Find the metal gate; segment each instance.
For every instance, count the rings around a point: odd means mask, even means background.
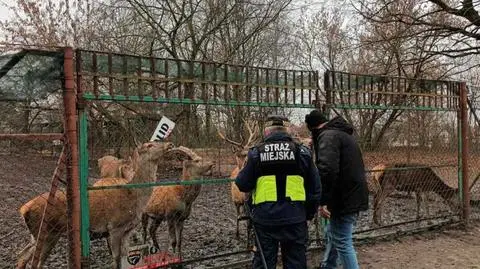
[[[331,116],[341,115],[354,125],[357,137],[362,148],[369,186],[370,196],[370,210],[361,215],[356,232],[359,238],[376,236],[414,230],[468,218],[469,212],[467,157],[467,147],[466,94],[465,83],[450,81],[411,79],[399,77],[353,74],[335,71],[326,71],[324,78],[327,103]]]
[[[113,199],[99,203],[92,198],[94,192],[104,192],[106,197],[113,197],[109,191],[132,191],[152,189],[152,195],[148,203],[149,214],[157,216],[159,228],[153,233],[149,232],[155,219],[146,217],[150,223],[147,233],[150,241],[152,234],[158,238],[159,249],[154,248],[152,254],[152,244],[142,248],[144,231],[140,227],[131,242],[138,250],[131,249],[122,263],[137,263],[141,255],[159,258],[171,255],[172,227],[166,224],[179,216],[172,217],[164,212],[174,212],[171,207],[184,206],[181,212],[187,212],[182,237],[182,264],[199,268],[216,266],[250,258],[253,241],[247,242],[248,235],[245,223],[240,221],[239,239],[235,236],[237,215],[232,200],[230,175],[235,166],[235,154],[239,154],[248,143],[259,139],[250,134],[260,133],[262,121],[269,112],[285,113],[299,129],[305,114],[314,107],[313,102],[319,99],[318,76],[315,71],[277,69],[210,62],[193,61],[125,55],[103,52],[78,50],[77,55],[77,82],[79,109],[81,202],[82,208],[82,260],[93,268],[107,266],[111,261],[104,234],[91,238],[91,231],[98,229],[99,204],[111,211],[118,206],[118,213],[125,209],[132,200]],[[213,162],[215,166],[212,175],[198,175],[194,178],[182,178],[182,163],[175,158],[166,157],[159,162],[156,178],[147,182],[133,178],[129,184],[122,185],[97,183],[100,171],[96,168],[98,159],[106,155],[111,155],[128,161],[136,145],[149,141],[158,123],[164,117],[174,122],[175,126],[166,140],[189,149],[204,163]],[[312,231],[311,240],[315,238],[314,227],[310,227]],[[117,212],[103,212],[102,214],[117,214]],[[191,194],[197,198],[185,198]],[[237,146],[232,153],[231,146]]]
[[[121,262],[134,264],[142,256],[171,259],[172,228],[167,225],[168,220],[180,220],[166,216],[161,223],[160,211],[173,207],[178,211],[185,212],[182,239],[182,264],[199,268],[222,266],[230,268],[250,262],[252,242],[246,224],[240,222],[238,239],[236,235],[237,212],[232,200],[231,175],[248,146],[258,140],[264,118],[268,113],[281,113],[290,117],[295,137],[304,138],[309,135],[303,124],[304,116],[312,109],[322,107],[331,117],[341,115],[354,125],[363,152],[371,194],[369,211],[361,214],[355,235],[360,239],[401,232],[411,232],[429,226],[468,220],[470,216],[479,216],[478,184],[470,186],[469,182],[477,183],[476,150],[468,150],[467,92],[464,83],[451,81],[421,80],[384,76],[362,75],[328,71],[323,78],[325,91],[320,90],[318,72],[306,70],[290,70],[209,62],[147,57],[66,48],[55,51],[26,50],[5,62],[1,62],[0,80],[21,78],[24,83],[33,83],[30,76],[57,83],[62,90],[53,109],[63,100],[60,107],[62,126],[44,129],[41,134],[12,132],[4,121],[2,128],[10,132],[0,135],[1,140],[24,139],[36,140],[61,139],[65,150],[56,152],[55,159],[51,165],[54,174],[40,179],[50,183],[50,192],[39,198],[45,206],[35,212],[41,232],[32,236],[42,243],[33,248],[35,261],[41,260],[41,250],[53,251],[44,267],[55,267],[65,264],[63,255],[67,255],[71,268],[107,268],[113,259],[107,241],[108,234],[101,224],[103,220],[120,219],[132,214],[129,210],[150,190],[153,194],[148,201],[159,218],[149,220],[147,245],[143,244],[142,223],[129,239],[132,246]],[[143,168],[157,173],[149,179],[134,177],[132,172],[139,163],[141,144],[150,141],[159,122],[167,118],[176,124],[165,141],[182,148],[181,154],[161,156],[156,165]],[[41,61],[28,66],[36,72],[23,69],[12,72],[12,68],[30,56],[54,60],[56,64],[52,66]],[[16,88],[25,89],[38,84],[13,84],[1,83],[0,96],[11,93],[8,98],[21,96]],[[318,225],[310,223],[310,249],[320,248]],[[108,172],[131,181],[106,182],[101,175]],[[66,233],[68,241],[68,251],[53,246]],[[374,224],[373,210],[380,207],[379,222]],[[159,249],[151,248],[152,234],[158,240]],[[6,231],[5,241],[14,242],[13,233]],[[44,70],[58,72],[51,79]],[[11,264],[14,258],[5,256],[6,263]],[[26,204],[33,197],[21,197]],[[182,171],[196,173],[192,178]],[[184,194],[196,194],[187,199]],[[196,166],[199,170],[185,170]]]

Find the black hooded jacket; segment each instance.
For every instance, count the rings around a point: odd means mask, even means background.
[[[331,120],[322,128],[316,131],[314,135],[316,158],[316,163],[320,176],[322,184],[322,194],[321,205],[326,205],[332,216],[348,214],[368,210],[368,191],[365,174],[365,170],[361,151],[353,135],[353,127],[341,117],[336,117]]]

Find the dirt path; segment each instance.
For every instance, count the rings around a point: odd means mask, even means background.
[[[460,269],[467,268],[471,269],[476,268],[480,268],[480,224],[477,223],[468,231],[454,229],[428,232],[420,235],[401,237],[394,241],[382,242],[374,244],[362,245],[357,248],[361,268],[386,268],[390,269],[399,268],[415,268],[422,269],[453,268]]]

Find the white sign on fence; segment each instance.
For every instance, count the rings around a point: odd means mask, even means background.
[[[162,140],[168,137],[174,128],[175,127],[175,123],[169,119],[167,117],[163,116],[158,125],[150,140],[151,141],[158,140]]]

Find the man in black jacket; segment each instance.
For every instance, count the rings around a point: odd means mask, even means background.
[[[330,219],[327,228],[327,248],[320,269],[336,268],[338,257],[346,269],[358,269],[358,263],[353,243],[352,236],[356,220],[360,211],[368,210],[368,192],[362,153],[353,135],[353,127],[341,117],[336,117],[328,121],[321,111],[315,110],[305,117],[306,125],[311,132],[316,158],[316,163],[322,183],[322,195],[320,211],[321,216]]]
[[[264,133],[265,138],[261,143],[250,149],[245,167],[240,171],[235,182],[241,192],[252,192],[250,203],[251,209],[250,215],[257,233],[261,248],[264,254],[268,269],[276,268],[279,243],[281,245],[283,268],[294,269],[306,269],[307,220],[311,220],[317,211],[321,197],[321,182],[316,168],[313,162],[311,152],[308,148],[300,144],[295,143],[288,133],[288,121],[285,117],[273,115],[267,118]],[[253,269],[264,268],[258,250],[254,255]]]

